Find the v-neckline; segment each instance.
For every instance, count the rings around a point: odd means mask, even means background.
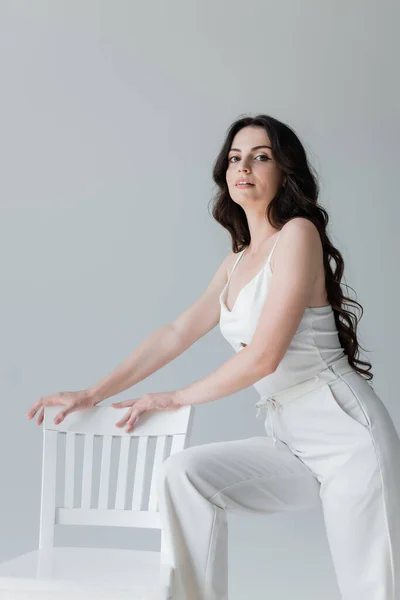
[[[227,293],[228,286],[230,282],[233,273],[236,267],[243,255],[247,247],[242,250],[239,256],[234,264],[228,279],[220,295],[220,300],[225,309],[229,314],[233,313],[237,304],[239,298],[244,290],[262,273],[267,266],[269,266],[269,261],[275,246],[280,234],[278,234],[277,238],[274,243],[271,250],[268,255],[263,265],[257,273],[240,289],[238,294],[231,309],[227,307],[225,300]],[[270,270],[271,274],[273,272]]]

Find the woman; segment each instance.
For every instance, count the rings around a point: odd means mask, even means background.
[[[270,514],[276,511],[305,509],[322,504],[328,540],[343,600],[400,600],[400,471],[397,466],[400,455],[400,440],[386,408],[368,381],[372,379],[371,364],[358,359],[357,317],[345,307],[350,303],[360,305],[342,294],[343,258],[327,236],[328,215],[317,203],[318,186],[298,137],[288,126],[267,115],[237,119],[229,128],[212,174],[218,187],[212,215],[231,234],[233,251],[225,258],[203,296],[171,324],[154,332],[118,369],[86,391],[52,395],[38,400],[28,414],[31,419],[42,406],[38,424],[43,420],[43,406],[53,403],[65,404],[57,419],[61,421],[69,411],[96,403],[133,385],[173,359],[218,323],[222,333],[235,350],[235,355],[207,377],[176,391],[148,394],[139,399],[113,403],[117,407],[131,407],[118,424],[130,431],[142,411],[157,408],[166,410],[216,400],[254,384],[260,395],[257,417],[266,408],[265,436],[192,446],[165,459],[158,478],[159,506],[165,538],[176,570],[174,600],[228,600],[227,511]]]

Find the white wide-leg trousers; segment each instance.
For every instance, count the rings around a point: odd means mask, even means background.
[[[307,509],[322,503],[326,532],[342,600],[400,600],[400,440],[386,407],[366,380],[350,366],[345,357],[312,379],[286,389],[261,403],[267,407],[266,436],[262,436],[190,447],[167,458],[160,469],[157,482],[160,514],[169,560],[175,567],[173,600],[228,600],[228,550],[227,511],[238,513],[250,511],[267,514],[279,511]]]

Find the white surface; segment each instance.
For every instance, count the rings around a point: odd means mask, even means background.
[[[163,565],[162,576],[160,569],[160,556],[159,552],[114,549],[71,547],[57,547],[49,549],[44,549],[27,553],[0,564],[0,598],[45,598],[44,593],[52,598],[77,598],[76,593],[82,594],[82,598],[127,598],[135,600],[141,598],[145,599],[162,598],[162,582],[167,582],[169,573],[167,566]]]

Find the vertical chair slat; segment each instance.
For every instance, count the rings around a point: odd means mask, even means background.
[[[142,502],[144,487],[144,479],[146,459],[147,449],[148,451],[149,436],[143,436],[139,438],[136,464],[134,478],[134,485],[132,499],[132,510],[141,510],[142,506]]]
[[[75,433],[71,432],[66,432],[65,461],[65,478],[64,501],[64,506],[67,508],[74,508],[74,482],[75,460]]]
[[[112,439],[113,436],[109,435],[104,435],[102,441],[102,453],[100,471],[100,477],[99,494],[98,507],[102,509],[107,509],[108,507],[109,482],[110,474],[111,451]]]
[[[92,477],[93,465],[93,451],[94,433],[86,433],[84,443],[83,471],[82,476],[82,495],[81,508],[90,508],[91,500]]]
[[[56,480],[57,458],[57,432],[50,430],[44,430],[43,443],[42,476],[41,499],[40,519],[39,540],[39,549],[48,548],[54,546],[54,531],[56,498]]]
[[[125,503],[127,483],[128,469],[129,451],[131,436],[122,436],[121,438],[120,453],[118,470],[117,481],[116,497],[115,504],[115,509],[125,509]]]
[[[179,435],[175,435],[173,436],[172,437],[172,441],[170,451],[170,455],[183,450],[187,441],[187,436]]]
[[[164,459],[166,450],[166,445],[167,435],[162,435],[157,437],[156,447],[154,459],[153,463],[153,467],[150,492],[148,511],[158,511],[157,481],[157,476],[159,468]]]

